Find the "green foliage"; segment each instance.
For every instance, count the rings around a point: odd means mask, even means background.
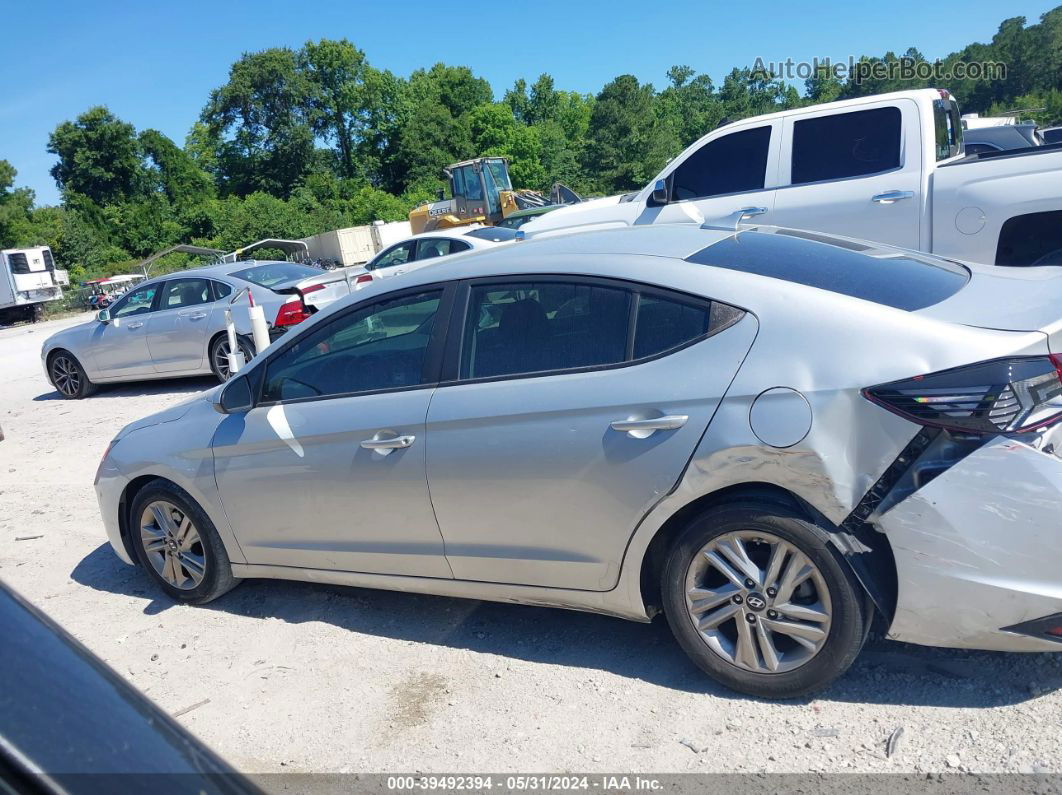
[[[226,82],[213,91],[181,147],[153,128],[138,132],[104,107],[92,107],[72,121],[61,122],[48,139],[48,150],[58,158],[52,173],[63,193],[62,206],[35,208],[33,192],[18,185],[14,167],[0,159],[0,246],[48,244],[77,279],[126,270],[146,255],[177,242],[195,242],[227,250],[267,237],[298,238],[339,227],[404,218],[417,203],[435,199],[446,164],[491,153],[509,158],[514,187],[546,190],[558,180],[583,193],[624,191],[644,186],[668,159],[723,122],[802,105],[934,84],[952,91],[965,111],[997,114],[1016,110],[1044,125],[1062,123],[1062,10],[1059,6],[1030,26],[1022,16],[1004,20],[989,43],[974,43],[942,60],[946,69],[958,62],[1006,62],[1006,78],[923,82],[891,76],[840,80],[824,67],[803,83],[803,94],[770,73],[735,67],[720,83],[684,64],[670,68],[662,91],[627,74],[614,79],[595,96],[559,89],[548,73],[529,82],[521,77],[496,103],[489,83],[466,67],[437,63],[403,78],[374,68],[360,49],[347,39],[308,41],[299,49],[273,48],[245,54],[231,66]],[[864,63],[919,64],[926,60],[919,51],[863,57]],[[153,273],[190,266],[196,259],[173,254],[154,266]]]

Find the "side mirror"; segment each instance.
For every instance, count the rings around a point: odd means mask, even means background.
[[[652,194],[653,203],[659,205],[663,205],[668,203],[668,192],[666,180],[657,180],[655,183]]]
[[[220,391],[216,392],[212,400],[212,404],[215,410],[222,414],[242,413],[250,410],[253,406],[253,398],[250,384],[246,376],[237,376],[229,381]]]
[[[111,316],[109,310],[104,309],[97,312],[96,318],[100,323],[107,324],[111,322]]]

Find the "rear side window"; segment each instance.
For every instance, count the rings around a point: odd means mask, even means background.
[[[688,261],[772,278],[826,290],[903,310],[914,311],[943,301],[962,289],[969,280],[969,272],[960,265],[941,259],[919,256],[897,249],[873,248],[874,256],[854,250],[848,246],[830,244],[826,236],[818,236],[819,240],[783,233],[750,231],[742,232],[689,256]]]
[[[678,347],[707,333],[709,328],[709,302],[680,301],[647,294],[640,296],[636,316],[636,328],[634,340],[633,358],[638,359],[656,355]]]
[[[214,294],[214,299],[217,300],[228,297],[232,292],[232,286],[222,282],[213,281],[211,282]]]
[[[631,294],[626,290],[587,284],[530,282],[473,288],[463,349],[461,378],[479,378],[614,364],[625,360]]]
[[[772,126],[768,125],[725,135],[706,144],[694,153],[675,170],[673,177],[672,200],[686,200],[738,192],[761,190],[764,186]]]
[[[467,250],[471,247],[468,243],[447,238],[431,238],[427,239],[421,239],[417,245],[416,259],[421,260],[444,256]]]
[[[543,280],[472,287],[462,346],[460,375],[461,379],[490,378],[608,366],[645,359],[667,353],[723,330],[742,318],[744,312],[729,305],[658,288],[629,285]]]
[[[791,184],[799,184],[867,175],[900,167],[901,133],[901,110],[893,106],[795,121],[793,129]]]

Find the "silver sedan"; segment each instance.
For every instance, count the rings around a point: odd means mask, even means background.
[[[793,697],[825,685],[852,664],[877,613],[893,638],[930,645],[1024,651],[1062,649],[1062,459],[1062,322],[1062,271],[968,266],[867,243],[773,228],[724,231],[674,225],[630,228],[535,240],[464,257],[370,285],[310,319],[225,386],[122,429],[101,461],[96,487],[111,546],[124,561],[138,564],[170,598],[196,604],[216,599],[244,578],[294,579],[582,609],[643,621],[664,612],[679,643],[698,666],[733,689],[768,697]]]
[[[91,321],[61,331],[45,340],[41,353],[45,375],[63,398],[76,399],[92,394],[97,384],[125,381],[213,374],[223,381],[229,377],[229,346],[225,322],[225,311],[242,290],[249,289],[265,313],[271,336],[277,336],[338,298],[351,293],[351,282],[342,271],[326,272],[303,264],[269,261],[244,261],[173,273],[141,283]],[[244,297],[232,311],[242,355],[249,360],[255,353]]]

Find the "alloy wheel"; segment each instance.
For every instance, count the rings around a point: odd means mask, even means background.
[[[76,396],[81,388],[81,377],[77,366],[72,359],[64,355],[58,355],[52,359],[51,370],[53,383],[60,392],[67,396]]]
[[[143,511],[140,522],[141,539],[146,556],[155,570],[167,583],[181,590],[192,590],[202,582],[206,573],[206,566],[204,545],[198,531],[188,515],[169,501],[160,500],[149,503]]]
[[[685,586],[687,612],[693,625],[708,648],[734,666],[757,673],[770,674],[787,672],[806,664],[821,650],[829,636],[832,614],[830,595],[822,574],[812,561],[793,544],[775,535],[759,530],[731,531],[712,539],[695,556],[687,571]]]
[[[215,346],[214,359],[215,368],[221,380],[228,381],[231,375],[228,357],[231,349],[228,340],[224,339]]]

